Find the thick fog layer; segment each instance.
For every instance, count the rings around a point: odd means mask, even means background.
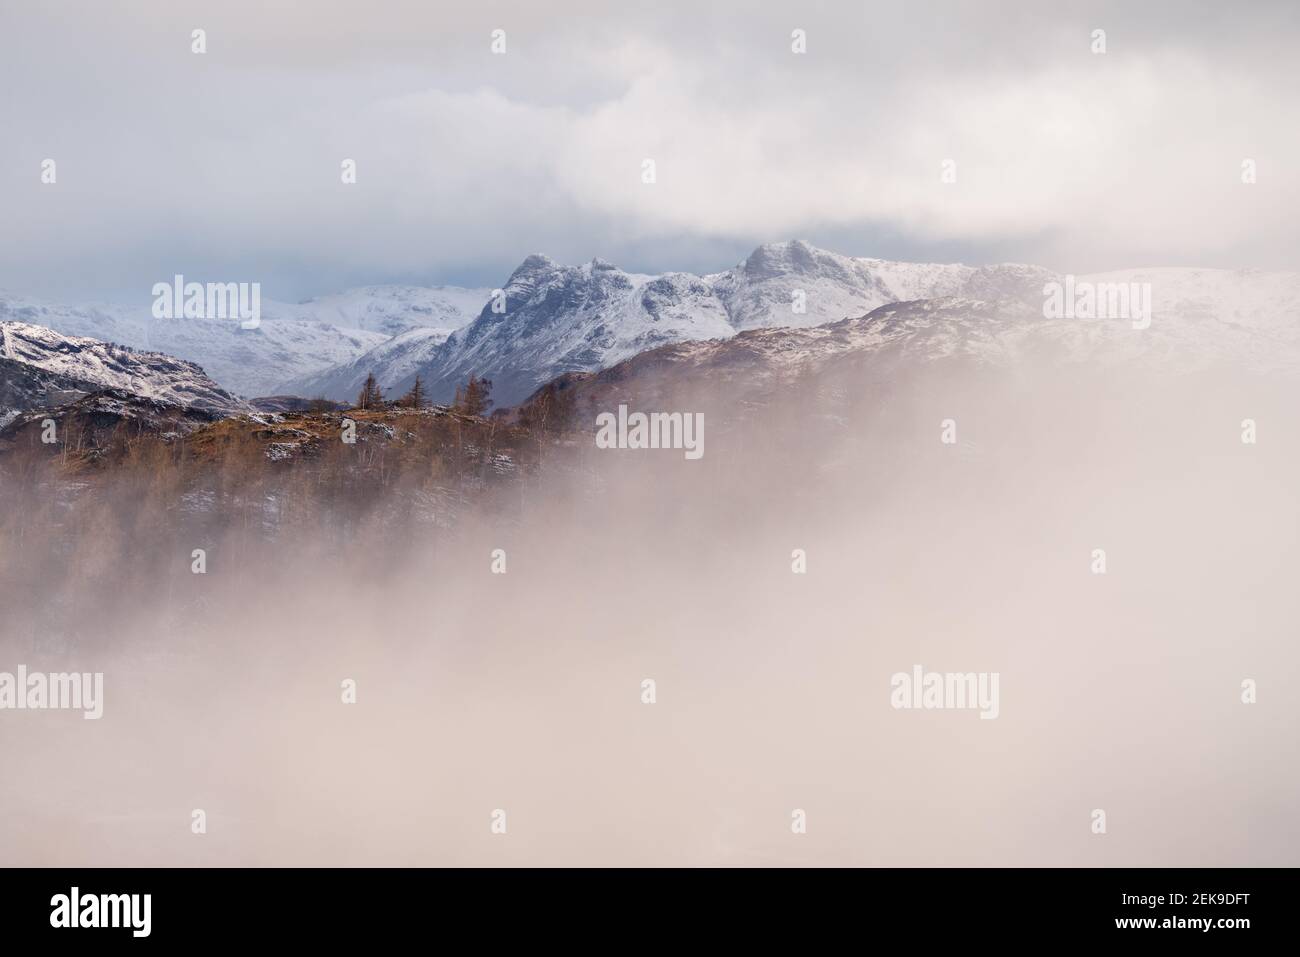
[[[595,417],[579,409],[581,432],[544,438],[529,466],[462,497],[428,495],[444,478],[423,473],[322,491],[320,479],[233,452],[207,466],[208,496],[172,479],[166,451],[70,476],[34,446],[5,456],[0,533],[0,672],[103,672],[102,718],[71,710],[6,711],[0,724],[0,859],[12,864],[369,864],[1296,865],[1300,776],[1293,758],[1300,659],[1296,646],[1300,442],[1294,381],[1218,373],[1179,378],[1023,367],[1007,373],[936,362],[903,375],[857,367],[828,371],[776,395],[679,393],[671,407],[628,405],[630,410],[704,413],[703,453],[597,447]],[[927,672],[997,675],[997,709],[896,707],[894,675]],[[326,462],[335,477],[369,468],[361,445]]]

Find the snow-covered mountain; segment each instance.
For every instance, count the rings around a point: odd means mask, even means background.
[[[1207,336],[1231,335],[1232,329],[1246,329],[1260,335],[1290,339],[1300,330],[1300,273],[1237,269],[1161,267],[1118,271],[1079,277],[1094,283],[1145,283],[1151,286],[1155,329],[1159,330],[1171,319],[1190,327],[1200,327]]]
[[[294,305],[272,302],[263,306],[263,319],[292,319],[327,323],[338,328],[378,333],[394,337],[413,328],[433,328],[451,331],[468,324],[478,315],[491,293],[488,289],[441,286],[430,287],[390,285],[360,287],[342,293],[314,298]]]
[[[0,295],[0,318],[44,325],[60,331],[164,351],[198,363],[223,386],[246,395],[293,394],[351,402],[371,371],[391,399],[403,394],[419,374],[432,402],[447,402],[470,374],[492,378],[497,406],[519,403],[538,387],[568,372],[598,372],[647,351],[675,343],[721,340],[763,329],[810,329],[864,315],[892,303],[953,298],[999,304],[999,315],[1042,317],[1045,284],[1064,278],[1038,266],[907,263],[845,256],[795,241],[763,245],[731,269],[706,275],[629,273],[599,258],[580,266],[564,266],[540,254],[527,257],[504,285],[501,300],[493,303],[490,290],[452,287],[373,286],[292,305],[264,301],[262,326],[252,331],[222,320],[156,320],[147,311],[106,307],[63,307]],[[1082,283],[1150,283],[1155,317],[1152,331],[1134,344],[1145,351],[1163,343],[1178,352],[1200,335],[1235,354],[1256,349],[1266,355],[1294,331],[1300,296],[1300,274],[1170,268],[1076,277]],[[1102,326],[1087,332],[1057,327],[1056,335],[1085,349]]]
[[[644,408],[671,408],[697,384],[721,387],[714,394],[751,396],[855,363],[867,364],[875,378],[920,368],[927,363],[952,359],[984,368],[1013,370],[1023,364],[1123,368],[1180,375],[1229,368],[1300,379],[1300,274],[1218,270],[1156,269],[1080,277],[1077,281],[1152,282],[1153,320],[1147,328],[1136,328],[1130,319],[1044,318],[1041,302],[946,297],[885,304],[862,316],[814,327],[753,329],[725,340],[677,343],[634,357],[602,371],[559,377],[557,384],[572,395],[575,409],[610,408],[625,400]]]
[[[332,398],[341,398],[360,381],[360,369],[372,370],[391,396],[405,391],[419,372],[433,401],[447,401],[471,373],[493,379],[497,404],[517,403],[542,384],[566,372],[600,370],[639,353],[668,343],[728,338],[741,331],[759,328],[816,326],[863,313],[888,302],[968,293],[1041,301],[1043,283],[1052,274],[1036,267],[1014,265],[986,267],[906,263],[843,256],[797,241],[760,246],[746,260],[723,272],[701,276],[684,273],[653,275],[628,273],[599,258],[581,266],[563,266],[540,254],[528,257],[505,284],[504,311],[494,311],[490,302],[475,319],[413,367],[404,355],[402,368],[389,367],[382,352],[360,357],[339,383],[329,374],[302,383]]]
[[[88,338],[66,336],[45,327],[10,321],[0,322],[0,417],[12,417],[15,412],[64,404],[92,392],[114,389],[161,403],[223,414],[245,411],[245,404],[222,388],[194,364],[162,353],[137,351]]]
[[[288,391],[284,385],[348,363],[394,336],[412,329],[431,328],[441,330],[443,338],[470,320],[490,291],[449,287],[373,286],[295,304],[263,300],[261,326],[245,330],[238,322],[210,319],[155,319],[148,306],[92,305],[64,305],[0,293],[0,319],[45,326],[67,335],[88,337],[166,353],[195,362],[224,387],[248,397]]]
[[[239,322],[213,319],[155,319],[148,308],[133,308],[110,305],[72,306],[0,296],[0,319],[41,325],[67,335],[86,337],[166,353],[198,364],[223,386],[242,395],[253,396],[276,392],[285,381],[350,360],[386,339],[385,334],[340,328],[322,322],[294,320],[263,321],[258,329],[242,329]]]
[[[282,386],[286,393],[307,397],[332,397],[342,402],[356,399],[369,373],[375,372],[381,384],[413,381],[416,372],[424,367],[454,330],[429,327],[419,327],[407,330],[381,343],[351,362],[331,368],[321,373],[289,381]],[[390,387],[387,392],[390,397],[401,395]]]
[[[1010,295],[1027,288],[1040,295],[1040,272],[1032,267],[988,267],[903,263],[843,256],[798,241],[764,245],[731,269],[710,275],[629,273],[599,258],[580,266],[564,266],[538,254],[527,258],[504,285],[504,312],[494,311],[490,290],[455,287],[372,286],[292,304],[263,300],[261,327],[249,331],[236,322],[204,319],[157,320],[144,307],[68,306],[0,295],[0,318],[44,325],[69,335],[87,336],[165,352],[196,362],[225,387],[247,396],[292,393],[347,401],[354,398],[367,373],[374,372],[390,397],[402,394],[420,373],[434,401],[447,401],[471,373],[492,378],[498,404],[518,402],[539,385],[566,371],[594,371],[667,343],[725,338],[751,328],[814,326],[863,313],[886,302],[963,293],[974,286],[982,296],[1000,283]]]
[[[564,370],[602,368],[625,357],[671,342],[729,336],[734,334],[725,310],[706,279],[688,274],[645,275],[628,273],[599,258],[581,266],[563,266],[544,256],[530,255],[503,286],[504,311],[497,312],[489,302],[473,323],[458,331],[415,366],[404,363],[396,369],[375,361],[375,373],[390,395],[404,393],[418,372],[423,376],[432,401],[447,401],[471,373],[492,378],[497,403],[516,401]]]
[[[758,328],[815,326],[860,314],[888,302],[958,294],[975,269],[961,265],[898,263],[874,259],[854,258],[819,249],[801,241],[761,245],[747,259],[724,272],[705,277],[724,306],[734,331]]]
[[[490,305],[415,368],[389,369],[378,355],[361,356],[355,366],[371,368],[390,395],[401,394],[420,372],[434,402],[447,402],[471,373],[490,378],[498,405],[520,402],[536,388],[565,372],[594,372],[667,343],[724,339],[749,329],[806,328],[861,315],[885,303],[963,294],[1041,303],[1044,282],[1053,277],[1048,270],[1018,264],[976,268],[957,264],[905,263],[843,256],[797,241],[761,245],[748,258],[724,272],[698,276],[688,273],[667,273],[662,276],[628,273],[599,258],[579,267],[566,267],[539,255],[529,256],[504,286],[504,312],[494,312]],[[331,382],[324,376],[310,382],[331,398],[343,398],[343,390],[330,391]],[[348,388],[358,383],[355,372],[345,378]]]

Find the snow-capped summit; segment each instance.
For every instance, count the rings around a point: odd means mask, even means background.
[[[723,306],[704,278],[679,272],[656,276],[628,273],[601,258],[578,266],[563,266],[540,254],[527,256],[502,288],[502,309],[490,301],[471,324],[451,335],[420,368],[395,376],[376,361],[376,374],[392,396],[408,389],[417,371],[421,373],[433,401],[447,401],[471,373],[492,379],[497,403],[516,402],[559,373],[575,369],[595,369],[669,342],[731,336],[734,332]]]
[[[888,302],[958,294],[975,269],[961,265],[921,264],[849,257],[821,249],[799,240],[759,246],[746,260],[727,271],[707,277],[725,307],[736,332],[754,328],[815,326],[854,316]]]
[[[511,280],[536,272],[557,268],[559,264],[544,254],[534,253],[527,256],[516,269],[512,275]]]

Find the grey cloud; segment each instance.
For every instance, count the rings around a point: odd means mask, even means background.
[[[14,93],[4,103],[0,179],[9,228],[0,242],[0,286],[47,295],[128,297],[173,271],[261,280],[271,295],[288,300],[367,281],[496,283],[531,250],[574,262],[601,255],[632,269],[719,269],[761,242],[803,236],[852,254],[924,259],[1027,260],[1080,271],[1143,264],[1291,265],[1300,195],[1288,174],[1298,145],[1291,110],[1297,69],[1289,52],[1300,32],[1294,4],[1255,4],[1248,15],[1203,4],[899,4],[670,4],[623,9],[595,3],[533,4],[319,3],[299,5],[136,2],[11,6],[0,15],[0,84]],[[960,189],[944,193],[937,186],[937,163],[957,158]],[[1247,155],[1259,161],[1260,184],[1245,189],[1234,172]],[[1107,29],[1110,53],[1094,58],[1085,48],[1092,27]],[[638,181],[641,158],[656,158],[661,180],[649,190]],[[343,188],[337,174],[344,156],[358,160],[360,183]],[[39,162],[49,156],[59,162],[57,187],[39,184]],[[210,34],[205,57],[189,53],[189,31],[199,25]],[[789,31],[808,30],[809,55],[789,54]],[[490,56],[489,31],[507,29],[509,54]]]

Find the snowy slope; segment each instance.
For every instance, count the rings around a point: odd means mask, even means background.
[[[159,402],[222,413],[242,412],[244,404],[217,385],[199,366],[162,353],[133,351],[88,338],[66,336],[44,327],[9,321],[0,322],[0,405],[11,411],[61,404],[84,394],[104,389],[116,389]]]
[[[727,271],[706,278],[723,304],[735,331],[758,328],[815,326],[862,314],[888,302],[959,294],[975,269],[961,265],[917,264],[847,257],[813,247],[804,241],[762,245],[741,263]],[[801,292],[804,312],[794,311],[796,294]]]
[[[0,319],[42,325],[67,335],[87,337],[165,353],[197,363],[222,386],[242,395],[251,396],[276,392],[280,383],[348,361],[388,338],[384,334],[344,328],[317,321],[264,319],[258,329],[244,330],[238,322],[212,319],[154,319],[148,306],[133,308],[111,305],[69,306],[0,294]]]
[[[595,375],[572,377],[568,383],[578,403],[631,400],[666,409],[695,382],[721,386],[722,391],[786,386],[803,376],[821,374],[844,362],[865,361],[879,375],[887,370],[916,369],[929,362],[955,359],[981,366],[1011,370],[1028,363],[1053,367],[1089,364],[1099,368],[1118,367],[1181,375],[1228,367],[1300,379],[1300,297],[1300,275],[1287,273],[1242,273],[1219,270],[1152,270],[1106,275],[1106,281],[1151,281],[1155,315],[1149,328],[1135,330],[1130,320],[1044,319],[1040,303],[1005,298],[995,301],[950,297],[885,304],[866,315],[816,327],[755,329],[721,341],[679,343],[637,356]]]
[[[168,353],[198,363],[225,387],[248,396],[285,391],[284,385],[348,363],[393,336],[411,329],[432,327],[449,332],[469,322],[489,296],[489,290],[450,287],[373,286],[295,304],[263,300],[261,327],[253,330],[242,329],[239,323],[204,319],[154,320],[148,306],[128,307],[117,305],[63,305],[0,293],[0,318],[46,326],[69,335],[85,336]]]
[[[332,397],[345,401],[356,399],[368,374],[374,373],[386,397],[397,398],[406,390],[397,391],[394,384],[406,383],[408,388],[418,370],[424,367],[454,330],[446,328],[416,327],[403,332],[376,346],[349,363],[333,367],[324,372],[287,382],[283,387],[286,393],[308,397]]]
[[[802,241],[762,245],[743,262],[727,271],[706,277],[727,309],[732,326],[738,331],[760,328],[814,326],[862,315],[890,302],[957,296],[990,300],[1010,299],[1041,303],[1043,283],[1056,277],[1050,271],[1031,265],[1006,264],[978,267],[955,264],[912,263],[846,256],[816,248]],[[801,293],[805,311],[799,314],[793,307],[797,292]]]
[[[1221,334],[1230,326],[1242,326],[1263,334],[1287,336],[1300,325],[1300,273],[1218,269],[1166,267],[1128,270],[1078,277],[1096,283],[1150,283],[1157,327],[1166,319],[1178,319],[1183,325],[1202,326],[1207,334]]]
[[[129,307],[117,305],[63,305],[0,293],[0,319],[43,325],[68,335],[85,336],[166,353],[198,363],[223,386],[246,397],[286,392],[291,384],[348,364],[371,349],[410,329],[427,328],[443,329],[443,337],[472,320],[489,296],[489,290],[456,287],[370,286],[294,304],[263,300],[261,327],[249,331],[236,322],[206,319],[154,319],[149,306]]]
[[[294,305],[272,302],[263,306],[263,319],[290,319],[321,322],[343,329],[352,329],[394,336],[414,328],[425,327],[453,330],[468,324],[476,317],[490,296],[491,290],[448,286],[425,287],[388,285],[361,287],[337,294],[319,297]]]
[[[643,275],[627,273],[600,258],[581,266],[561,266],[543,255],[528,256],[504,286],[505,312],[494,312],[489,303],[472,324],[454,333],[425,363],[405,376],[377,373],[395,394],[408,388],[417,370],[424,376],[432,401],[448,401],[470,374],[486,375],[494,381],[494,396],[499,404],[517,401],[554,376],[572,369],[595,369],[669,342],[729,336],[734,333],[723,306],[704,279],[688,274]]]

